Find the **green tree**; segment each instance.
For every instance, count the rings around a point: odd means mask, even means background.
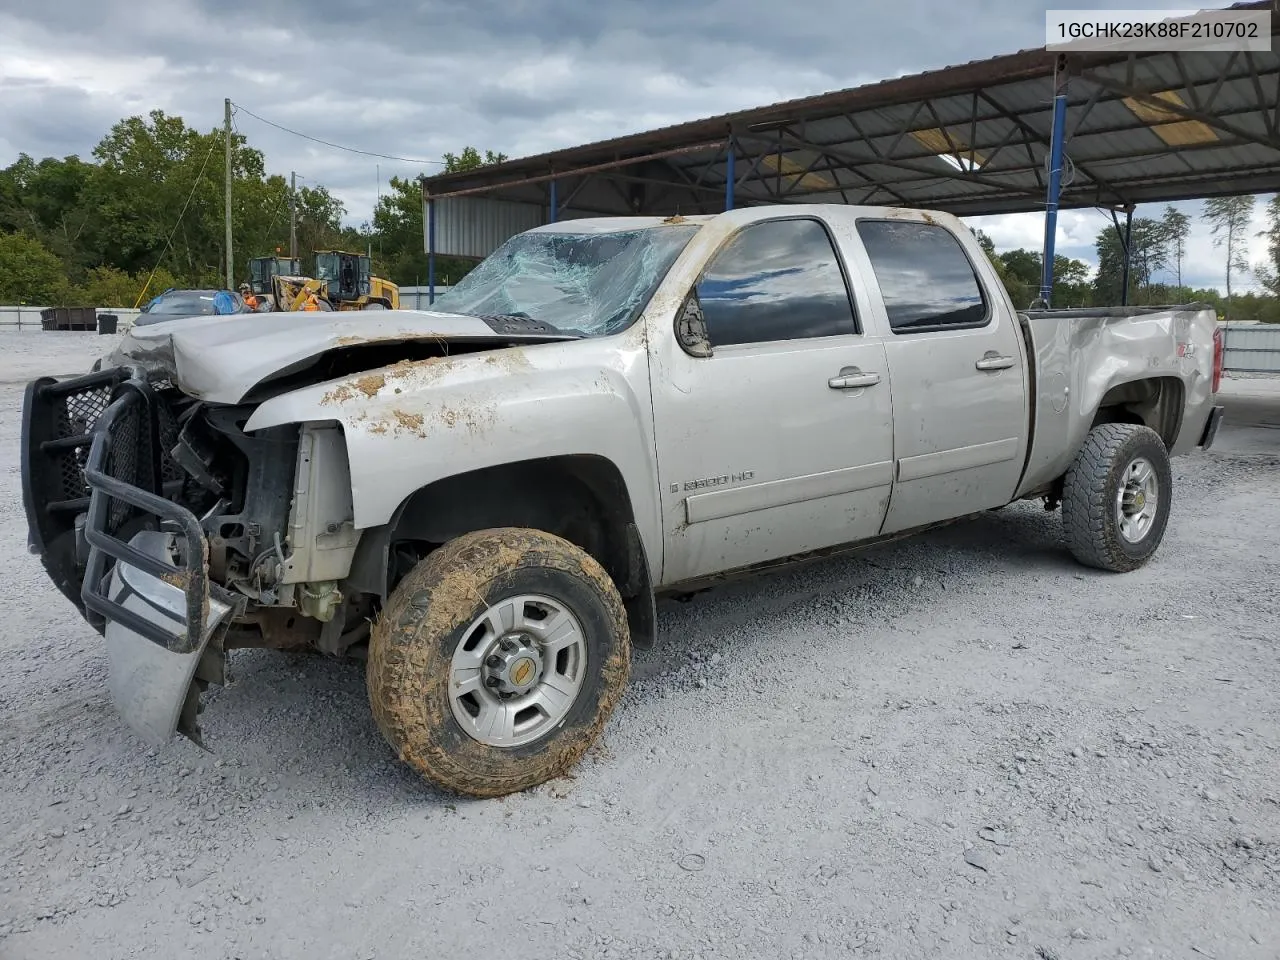
[[[999,258],[1005,269],[1005,284],[1016,309],[1025,309],[1038,297],[1042,278],[1042,253],[1019,248],[1001,253]],[[1061,255],[1054,255],[1054,280],[1050,304],[1057,307],[1086,305],[1090,299],[1090,267],[1086,262]]]
[[[1052,304],[1056,307],[1079,307],[1091,305],[1092,299],[1091,266],[1083,260],[1056,255],[1054,259],[1054,279]]]
[[[45,158],[37,162],[23,153],[14,163],[0,173],[0,229],[29,232],[57,254],[65,256],[72,253],[79,238],[90,222],[92,214],[83,202],[84,188],[94,168],[73,156],[62,159]]]
[[[99,212],[100,225],[93,239],[98,262],[135,274],[161,265],[192,286],[224,283],[225,261],[224,201],[225,143],[221,129],[203,133],[187,126],[183,120],[156,110],[145,118],[134,116],[118,122],[93,151],[98,161],[85,199]],[[272,253],[275,244],[288,240],[288,187],[283,177],[266,175],[263,153],[248,146],[244,136],[232,133],[232,223],[237,261]],[[333,201],[322,188],[299,191],[304,198],[317,193],[320,202],[303,201],[306,214]]]
[[[392,176],[387,192],[382,195],[373,213],[372,228],[380,253],[380,263],[388,278],[400,285],[415,285],[426,280],[426,261],[423,249],[423,223],[421,189],[416,181]],[[437,258],[437,274],[444,273],[443,258]]]
[[[1169,258],[1169,236],[1163,221],[1150,218],[1140,218],[1135,221],[1131,236],[1130,251],[1131,273],[1136,275],[1138,286],[1145,289],[1145,298],[1147,303],[1152,303],[1152,293],[1151,288],[1156,274],[1167,267]]]
[[[1005,263],[1001,255],[997,254],[993,241],[986,233],[979,229],[974,229],[974,234],[1010,298],[1017,305],[1019,298],[1016,284],[1011,282]]]
[[[380,269],[386,271],[386,276],[398,285],[420,285],[426,283],[428,272],[427,256],[424,250],[424,230],[421,188],[416,180],[393,177],[374,210],[370,231],[380,255],[378,259]],[[445,172],[461,172],[504,161],[505,155],[486,150],[483,155],[475,148],[468,146],[459,155],[444,153]],[[463,258],[436,256],[436,280],[442,283],[455,283],[475,265],[474,261]]]
[[[201,133],[176,117],[155,110],[146,116],[127,117],[114,125],[94,150],[92,161],[74,157],[36,159],[24,154],[0,172],[0,235],[24,234],[24,251],[32,240],[58,261],[64,296],[102,298],[114,305],[130,305],[155,270],[148,294],[169,286],[221,285],[224,281],[225,261],[223,220],[225,143],[221,129]],[[290,189],[284,177],[266,173],[264,156],[237,134],[232,135],[232,222],[238,274],[250,258],[288,249]],[[314,249],[365,249],[370,236],[342,224],[345,210],[323,185],[303,186],[298,197],[300,254],[307,260]],[[11,253],[26,268],[37,262],[47,268],[46,257]],[[454,159],[462,167],[483,160],[473,149]],[[48,289],[47,278],[37,286]]]
[[[304,272],[313,270],[312,254],[319,250],[356,248],[356,252],[364,250],[365,246],[352,232],[343,228],[342,219],[346,212],[345,206],[322,186],[312,187],[303,187],[298,190],[297,215],[298,254],[303,263]],[[287,252],[288,228],[288,215],[286,210],[283,226],[283,243],[265,244],[261,252],[253,255],[267,256],[274,254],[275,246],[280,245]]]
[[[98,266],[89,271],[84,281],[75,288],[75,299],[82,303],[103,307],[132,308],[168,288],[181,285],[177,279],[165,269],[156,270],[154,276],[147,272],[131,275],[111,266]]]
[[[1020,249],[1005,251],[999,255],[1006,271],[1006,286],[1017,309],[1026,309],[1032,301],[1037,298],[1042,278],[1042,262],[1041,253]]]
[[[1167,205],[1161,217],[1161,223],[1164,231],[1167,254],[1172,258],[1175,270],[1175,283],[1178,288],[1182,288],[1181,268],[1186,249],[1186,244],[1190,234],[1190,217],[1171,205]]]
[[[1129,260],[1129,303],[1151,302],[1151,286],[1154,272],[1163,268],[1168,259],[1165,229],[1161,221],[1150,218],[1136,218],[1131,222]],[[1123,233],[1112,225],[1102,228],[1094,242],[1099,264],[1094,283],[1094,302],[1099,305],[1119,305],[1122,300],[1124,261]]]
[[[1244,238],[1251,218],[1254,201],[1253,195],[1240,196],[1215,198],[1205,201],[1204,214],[1206,220],[1210,225],[1215,247],[1224,248],[1226,256],[1225,272],[1226,282],[1226,303],[1224,314],[1228,319],[1232,319],[1232,273],[1248,269],[1247,248]]]
[[[89,188],[88,200],[99,211],[100,225],[92,241],[101,263],[132,273],[153,268],[161,261],[193,285],[216,279],[222,261],[222,141],[220,133],[204,134],[187,127],[183,120],[155,110],[146,118],[133,116],[117,123],[93,151],[99,162]],[[172,234],[172,243],[166,251],[166,242]]]
[[[464,172],[476,169],[483,166],[501,163],[508,159],[506,155],[487,150],[482,157],[476,148],[467,145],[459,156],[448,152],[443,154],[446,173]]]
[[[38,240],[24,233],[0,233],[0,303],[8,303],[50,305],[63,302],[70,291],[61,261]]]
[[[974,235],[1000,279],[1007,289],[1006,270],[1003,262],[995,250],[994,241],[982,229],[971,229]]]
[[[1260,284],[1274,296],[1280,296],[1280,194],[1272,196],[1265,208],[1267,227],[1258,235],[1267,238],[1267,259],[1254,267],[1254,273]]]
[[[995,249],[994,242],[989,235],[979,228],[970,228],[980,246],[984,251],[988,257],[994,261],[997,257]]]

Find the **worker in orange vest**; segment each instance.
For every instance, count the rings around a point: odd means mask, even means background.
[[[305,311],[322,311],[317,294],[313,291],[308,294],[308,297],[302,309]]]
[[[259,308],[260,302],[258,298],[252,291],[249,285],[246,283],[240,286],[239,290],[245,303],[251,310],[255,311]]]

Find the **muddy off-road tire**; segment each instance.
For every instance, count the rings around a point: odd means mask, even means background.
[[[492,797],[523,790],[568,772],[598,737],[625,687],[630,667],[630,638],[622,600],[607,573],[589,554],[557,536],[530,529],[504,528],[472,532],[449,542],[427,556],[396,586],[371,634],[366,683],[376,723],[399,757],[435,784],[465,796]]]
[[[1128,572],[1144,565],[1155,552],[1163,537],[1171,509],[1172,480],[1168,452],[1158,433],[1145,426],[1125,423],[1106,423],[1092,428],[1066,475],[1062,503],[1062,514],[1067,543],[1074,557],[1083,565],[1115,572]]]

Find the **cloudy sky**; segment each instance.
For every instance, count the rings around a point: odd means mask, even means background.
[[[87,155],[116,119],[160,107],[205,130],[221,124],[224,97],[269,120],[326,140],[399,157],[433,159],[469,144],[517,157],[728,111],[1043,45],[1045,8],[1063,5],[1035,0],[899,0],[871,5],[838,0],[541,0],[309,0],[41,0],[0,0],[0,166],[19,155]],[[439,169],[429,164],[383,161],[309,143],[239,113],[236,127],[266,154],[269,169],[325,184],[344,201],[354,223],[368,218],[381,180]],[[1100,212],[1065,212],[1060,219],[1059,252],[1093,261],[1093,238],[1106,221]],[[1000,248],[1041,245],[1042,219],[1035,214],[978,220]],[[1198,224],[1183,273],[1187,283],[1222,286],[1221,254]],[[1161,3],[1077,1],[1069,7],[1156,7]],[[1263,245],[1255,240],[1253,259],[1262,259]],[[1253,279],[1241,276],[1234,285],[1246,289]]]

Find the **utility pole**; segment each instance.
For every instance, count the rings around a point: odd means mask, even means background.
[[[230,99],[226,98],[224,102],[225,177],[225,211],[226,287],[231,290],[235,290],[234,275],[234,264],[232,244],[233,240],[232,233],[232,107]]]
[[[296,172],[291,172],[290,185],[290,259],[297,259],[297,205],[296,182]]]

